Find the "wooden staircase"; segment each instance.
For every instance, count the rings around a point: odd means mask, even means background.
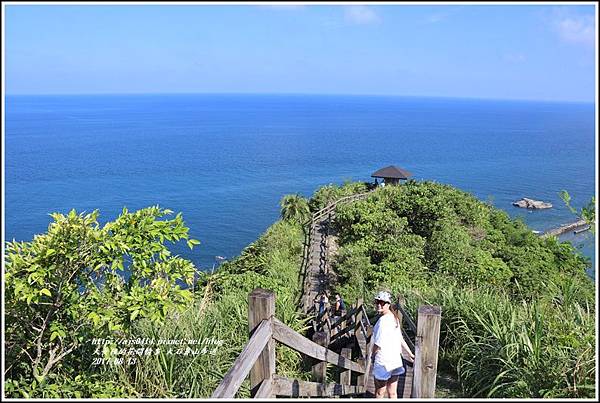
[[[343,317],[332,317],[330,308],[320,313],[315,298],[318,294],[329,291],[330,280],[336,276],[330,269],[331,251],[337,249],[332,243],[330,231],[337,205],[366,198],[369,192],[342,198],[314,214],[306,226],[301,275],[303,289],[298,308],[311,318],[311,328],[306,336],[298,333],[275,318],[275,296],[271,290],[255,289],[249,296],[249,323],[250,339],[211,397],[216,398],[232,398],[248,374],[250,378],[251,396],[257,398],[291,397],[373,397],[375,392],[371,361],[373,326],[377,318],[369,315],[362,300],[356,301]],[[415,356],[414,366],[405,360],[406,373],[398,381],[398,398],[434,398],[441,311],[437,306],[421,306],[418,311],[417,324],[409,315],[405,307],[403,298],[398,298],[397,306],[401,315],[402,330],[405,339]],[[281,343],[299,352],[312,363],[312,382],[286,378],[276,374],[275,342]],[[334,372],[327,374],[332,365]]]
[[[271,290],[255,289],[249,296],[249,321],[250,339],[212,395],[212,398],[233,398],[245,378],[249,376],[252,398],[291,397],[374,397],[374,387],[371,364],[372,318],[368,317],[364,304],[360,300],[343,317],[332,319],[328,313],[314,316],[313,332],[310,338],[293,330],[275,317],[275,295]],[[439,307],[421,306],[418,312],[416,338],[410,342],[414,345],[415,362],[413,366],[406,365],[406,374],[400,377],[397,396],[420,398],[434,397],[437,363],[437,353],[441,315]],[[301,353],[306,359],[315,362],[312,366],[312,381],[286,378],[276,374],[275,342],[283,344]],[[403,310],[402,317],[403,328],[410,323],[408,314]],[[337,368],[337,374],[327,374],[330,366]],[[337,378],[331,383],[330,378]]]

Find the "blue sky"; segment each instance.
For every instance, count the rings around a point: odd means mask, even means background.
[[[158,93],[284,93],[363,94],[583,101],[592,103],[595,99],[596,9],[594,5],[438,5],[314,5],[272,6],[248,5],[22,5],[5,3],[5,86],[7,94]]]

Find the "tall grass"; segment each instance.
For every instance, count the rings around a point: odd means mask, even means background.
[[[445,282],[420,291],[407,287],[403,292],[413,313],[419,304],[433,304],[442,306],[442,325],[440,341],[440,363],[456,370],[464,396],[497,398],[518,397],[590,398],[595,396],[595,379],[596,369],[594,323],[595,313],[587,306],[582,306],[576,302],[556,304],[556,297],[529,301],[514,301],[508,294],[483,288],[466,289],[455,283]]]
[[[162,327],[145,322],[136,331],[136,337],[148,337],[157,340],[182,339],[222,341],[222,346],[206,353],[184,355],[168,354],[168,348],[162,348],[160,354],[137,358],[139,362],[129,367],[113,368],[112,376],[137,392],[130,397],[183,398],[209,398],[248,341],[248,295],[256,286],[274,290],[276,295],[276,317],[297,331],[304,331],[307,327],[307,319],[297,312],[295,302],[301,289],[296,282],[300,265],[303,235],[301,227],[297,224],[285,222],[277,222],[239,258],[225,265],[213,275],[207,275],[195,295],[195,302],[184,313],[173,315]],[[278,345],[276,351],[278,374],[295,378],[306,379],[311,375],[303,368],[300,354],[289,348]],[[249,397],[249,383],[246,379],[236,397]]]

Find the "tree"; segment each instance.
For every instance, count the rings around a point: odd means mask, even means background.
[[[288,221],[296,221],[302,223],[306,221],[310,218],[310,212],[307,199],[306,199],[298,194],[291,195],[287,195],[282,198],[280,202],[281,210],[281,216],[283,220]]]
[[[191,299],[191,292],[184,286],[192,284],[194,267],[191,262],[171,254],[164,242],[186,239],[190,249],[199,242],[189,238],[180,213],[172,220],[158,220],[173,212],[154,206],[131,213],[125,209],[117,219],[102,226],[97,222],[98,210],[88,214],[77,214],[74,209],[67,215],[56,213],[50,215],[55,220],[49,226],[47,233],[35,236],[31,242],[11,242],[7,244],[5,261],[6,377],[9,383],[14,379],[20,385],[26,385],[29,392],[21,389],[25,397],[58,371],[75,373],[91,358],[83,354],[72,354],[78,349],[91,349],[92,339],[126,337],[134,321],[143,318],[158,322],[162,321],[171,309],[184,307]]]

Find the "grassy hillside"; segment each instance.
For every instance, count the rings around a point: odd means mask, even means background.
[[[31,242],[8,244],[6,262],[7,369],[5,387],[9,397],[141,397],[174,398],[209,397],[248,340],[247,296],[256,286],[271,289],[276,293],[276,316],[294,329],[304,330],[307,320],[295,311],[300,291],[300,266],[304,233],[300,223],[312,212],[341,197],[368,190],[364,183],[348,183],[343,186],[328,185],[319,189],[309,201],[293,194],[282,201],[282,217],[233,261],[226,262],[213,274],[202,274],[193,293],[180,287],[181,281],[190,285],[190,262],[171,255],[163,242],[185,239],[191,247],[198,242],[189,239],[180,214],[172,221],[158,220],[169,212],[154,208],[124,214],[115,222],[100,228],[94,215],[53,216],[57,222]],[[536,237],[525,224],[455,188],[437,183],[410,181],[404,185],[379,188],[366,199],[336,208],[339,249],[334,266],[340,277],[334,288],[350,302],[359,297],[370,302],[375,291],[382,288],[404,295],[413,314],[420,304],[441,305],[440,368],[458,378],[463,397],[593,397],[595,392],[595,318],[594,283],[584,274],[588,262],[569,244]],[[137,356],[134,364],[91,365],[94,352],[91,337],[110,337],[200,341],[208,348],[200,354],[170,353],[163,347],[157,353]],[[281,345],[277,352],[277,373],[293,378],[309,379],[299,354]],[[74,349],[51,366],[45,365],[68,346]],[[246,380],[237,397],[250,396]],[[122,267],[134,274],[124,280]]]
[[[158,328],[150,323],[141,324],[135,332],[141,336],[169,339],[200,339],[221,341],[222,345],[211,352],[189,357],[160,355],[138,363],[134,372],[120,378],[140,397],[167,397],[171,398],[206,397],[210,396],[243,348],[248,339],[248,324],[247,319],[248,295],[256,286],[272,290],[276,293],[276,317],[297,330],[301,330],[305,323],[296,311],[300,288],[297,280],[301,259],[303,235],[301,226],[294,222],[280,221],[272,226],[255,242],[247,247],[238,258],[224,263],[214,275],[204,275],[200,282],[193,307]],[[300,355],[284,346],[279,346],[276,353],[278,373],[285,374],[295,377],[308,377],[302,373]],[[249,383],[245,381],[236,397],[249,397]]]
[[[377,289],[384,288],[405,295],[414,313],[420,303],[434,304],[442,306],[441,366],[456,373],[466,397],[594,397],[595,364],[594,351],[595,344],[594,327],[595,310],[594,285],[585,272],[588,262],[569,243],[560,243],[554,238],[540,239],[525,224],[457,189],[439,183],[410,181],[402,186],[389,186],[376,191],[366,200],[338,207],[336,211],[340,248],[335,267],[339,275],[337,290],[350,299],[363,296],[367,301]]]

